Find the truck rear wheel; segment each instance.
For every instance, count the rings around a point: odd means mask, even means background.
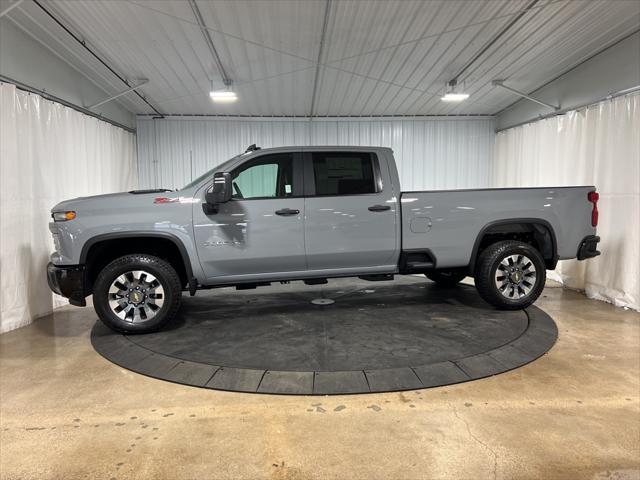
[[[444,287],[453,287],[466,277],[465,273],[454,271],[449,271],[443,270],[441,271],[436,271],[430,272],[425,274],[428,279],[434,282],[438,285]]]
[[[113,330],[124,333],[145,333],[157,330],[173,319],[179,308],[181,301],[181,284],[180,279],[174,268],[167,262],[154,256],[143,254],[132,254],[118,258],[110,263],[99,273],[94,285],[94,307],[100,319]]]
[[[481,297],[489,303],[501,309],[510,310],[521,309],[530,306],[539,296],[544,288],[546,277],[546,272],[544,260],[537,249],[526,243],[515,241],[502,241],[493,244],[486,248],[481,254],[476,265],[475,276],[475,285]]]

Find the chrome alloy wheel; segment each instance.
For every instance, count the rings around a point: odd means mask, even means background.
[[[503,296],[510,299],[519,299],[527,296],[533,288],[536,282],[536,269],[532,261],[524,255],[520,254],[515,254],[504,258],[499,264],[495,274],[495,285]]]
[[[164,288],[155,276],[145,271],[138,270],[127,272],[116,278],[111,285],[108,292],[108,299],[109,305],[114,314],[123,320],[133,323],[147,321],[154,317],[161,308],[164,302]]]

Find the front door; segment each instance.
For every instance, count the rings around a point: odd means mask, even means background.
[[[302,165],[299,153],[277,153],[255,157],[236,167],[232,172],[233,195],[229,202],[219,205],[218,213],[207,215],[203,212],[201,204],[204,200],[194,205],[194,228],[199,258],[209,283],[224,283],[236,281],[251,281],[253,276],[264,278],[290,272],[302,272],[306,270],[304,239],[304,199],[302,195]]]
[[[306,223],[305,238],[308,270],[339,270],[345,274],[351,271],[359,273],[393,272],[397,266],[398,250],[396,221],[397,215],[397,200],[392,189],[388,170],[381,168],[375,153],[359,151],[316,151],[305,154],[305,173],[306,195],[305,201]]]

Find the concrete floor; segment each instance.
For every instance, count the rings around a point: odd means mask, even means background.
[[[227,393],[182,386],[148,378],[117,367],[93,352],[88,336],[95,319],[94,310],[65,307],[27,327],[0,336],[0,477],[4,479],[27,478],[282,479],[294,480],[324,478],[375,479],[515,479],[640,479],[640,314],[587,299],[578,293],[549,287],[537,304],[558,322],[560,339],[551,352],[529,365],[495,377],[454,386],[400,393],[331,397],[298,397]]]

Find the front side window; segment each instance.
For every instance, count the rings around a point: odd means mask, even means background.
[[[315,195],[349,195],[368,194],[377,192],[374,170],[374,162],[371,154],[362,152],[316,152],[312,154],[315,188]]]
[[[232,199],[277,198],[284,198],[293,196],[293,154],[276,154],[259,158],[244,165],[232,173],[232,184],[233,190]]]
[[[225,171],[226,167],[234,162],[237,158],[242,155],[237,155],[201,175],[180,189],[183,190],[194,187],[213,177],[215,171]]]

